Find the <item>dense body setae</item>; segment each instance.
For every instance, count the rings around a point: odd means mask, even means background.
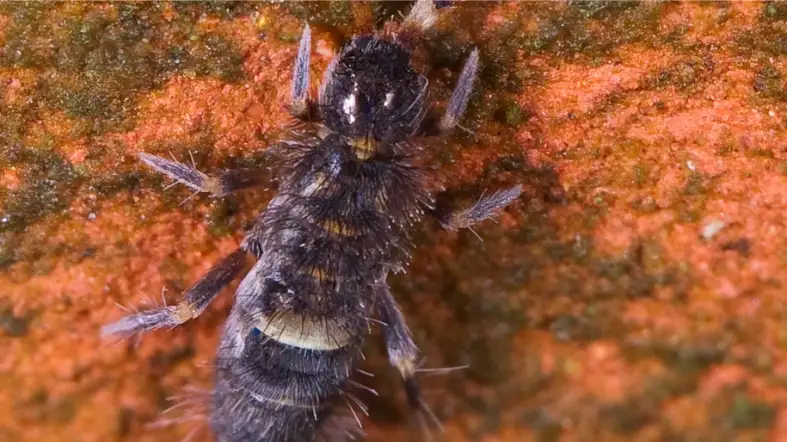
[[[372,321],[381,322],[391,362],[401,373],[410,403],[418,413],[428,413],[415,378],[418,350],[385,281],[389,272],[401,269],[409,259],[408,229],[427,212],[433,213],[427,172],[417,165],[417,148],[410,139],[421,127],[427,108],[428,81],[411,67],[408,45],[418,33],[433,23],[435,11],[430,1],[419,1],[396,33],[354,37],[333,60],[325,74],[317,104],[308,99],[310,30],[305,28],[295,65],[291,112],[304,122],[293,130],[293,137],[280,145],[278,170],[279,190],[236,251],[217,264],[185,294],[179,305],[139,312],[104,328],[104,333],[125,335],[182,323],[199,315],[219,292],[243,270],[246,253],[257,260],[240,285],[218,349],[210,424],[221,442],[297,442],[317,440],[342,441],[356,431],[336,412],[338,404],[363,407],[352,394],[354,366]],[[189,186],[219,196],[262,183],[263,172],[251,170],[235,170],[211,177],[183,164],[142,153],[141,159],[153,168]],[[481,199],[474,207],[452,214],[436,214],[446,228],[467,227],[494,214],[520,195],[519,186]],[[475,51],[466,63],[443,118],[431,129],[438,133],[453,129],[466,106],[478,62]]]

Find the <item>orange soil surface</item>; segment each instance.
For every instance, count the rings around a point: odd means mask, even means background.
[[[435,101],[443,105],[469,48],[479,47],[483,65],[463,130],[434,144],[434,158],[461,205],[487,189],[522,182],[526,194],[500,218],[477,229],[483,243],[469,232],[449,233],[429,224],[419,235],[412,269],[393,283],[429,366],[470,365],[467,369],[425,379],[427,396],[446,426],[445,441],[536,441],[787,440],[787,297],[787,150],[787,9],[769,4],[640,3],[596,2],[482,4],[460,3],[445,11],[422,54],[435,66],[429,73]],[[374,17],[388,17],[374,5],[296,7],[246,3],[234,11],[156,5],[128,12],[119,4],[67,5],[34,14],[24,4],[0,10],[0,114],[3,118],[0,177],[0,441],[138,441],[209,440],[202,396],[211,386],[211,362],[231,296],[231,288],[198,320],[174,330],[148,334],[138,342],[101,342],[98,327],[123,315],[118,305],[136,307],[158,302],[163,287],[170,302],[240,241],[243,228],[264,205],[270,192],[249,192],[224,202],[198,197],[179,208],[187,189],[160,190],[165,182],[134,160],[143,151],[195,159],[206,172],[260,153],[283,132],[292,63],[304,19],[314,28],[313,80],[317,80],[343,38],[373,27]],[[375,335],[363,367],[377,376],[368,382],[382,397],[369,397],[368,441],[409,441],[403,394]],[[130,75],[119,60],[128,53],[130,63],[149,63],[151,72]],[[162,416],[172,397],[186,395],[195,403]],[[128,13],[140,29],[122,21]]]

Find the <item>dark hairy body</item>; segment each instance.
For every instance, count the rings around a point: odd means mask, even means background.
[[[307,26],[300,44],[293,80],[291,113],[303,121],[277,150],[279,191],[244,239],[239,249],[218,263],[186,293],[179,304],[136,313],[105,327],[104,334],[126,335],[180,324],[199,315],[224,287],[242,272],[247,253],[257,260],[240,285],[218,349],[210,424],[221,442],[251,442],[342,441],[357,434],[355,420],[336,411],[343,407],[365,409],[351,391],[359,385],[352,379],[363,342],[374,321],[382,324],[390,361],[401,373],[410,404],[420,416],[431,416],[421,397],[416,375],[418,350],[385,280],[389,272],[403,269],[409,258],[408,229],[430,212],[448,229],[467,227],[496,213],[520,195],[520,187],[489,195],[467,210],[444,214],[434,213],[427,171],[418,165],[418,148],[410,140],[418,132],[441,134],[454,128],[465,109],[477,66],[477,52],[472,54],[462,72],[444,117],[430,127],[421,127],[427,110],[427,80],[412,69],[407,45],[434,21],[434,6],[419,0],[397,34],[354,37],[333,60],[326,73],[317,104],[308,99],[310,32]],[[260,184],[265,173],[253,170],[228,171],[211,177],[183,164],[141,153],[141,159],[151,167],[191,187],[218,197]]]

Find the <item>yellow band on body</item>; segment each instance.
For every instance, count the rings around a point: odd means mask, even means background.
[[[281,314],[275,314],[271,316],[260,316],[255,325],[262,334],[280,343],[304,349],[325,351],[343,348],[355,337],[346,326],[346,321],[336,318],[320,318],[288,312]]]

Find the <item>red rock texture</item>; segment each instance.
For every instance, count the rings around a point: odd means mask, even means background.
[[[457,204],[467,203],[486,189],[523,182],[525,194],[499,221],[478,227],[483,244],[469,232],[449,233],[429,224],[417,235],[418,247],[411,270],[393,283],[429,366],[470,365],[467,369],[425,379],[429,400],[444,421],[448,441],[536,441],[787,440],[787,335],[784,330],[787,251],[787,117],[787,8],[777,3],[630,3],[600,2],[460,3],[446,11],[417,54],[427,69],[437,105],[444,105],[463,60],[474,46],[482,52],[482,71],[462,131],[428,146]],[[199,197],[180,207],[187,189],[160,190],[166,182],[141,166],[133,156],[142,151],[194,159],[203,171],[258,160],[265,148],[283,134],[291,66],[303,20],[312,23],[315,42],[313,77],[316,81],[344,37],[370,29],[397,11],[378,4],[238,5],[93,4],[5,5],[0,15],[0,441],[178,441],[200,427],[193,440],[211,440],[200,418],[219,330],[231,301],[230,289],[198,320],[174,330],[148,334],[138,343],[109,344],[98,339],[99,326],[124,314],[117,304],[139,307],[164,295],[170,302],[241,240],[243,227],[265,204],[271,192],[249,192],[223,202]],[[369,440],[409,441],[403,395],[376,337],[371,338],[364,369],[377,374],[369,383],[381,393],[370,398]],[[197,404],[163,415],[171,397],[185,394]]]

